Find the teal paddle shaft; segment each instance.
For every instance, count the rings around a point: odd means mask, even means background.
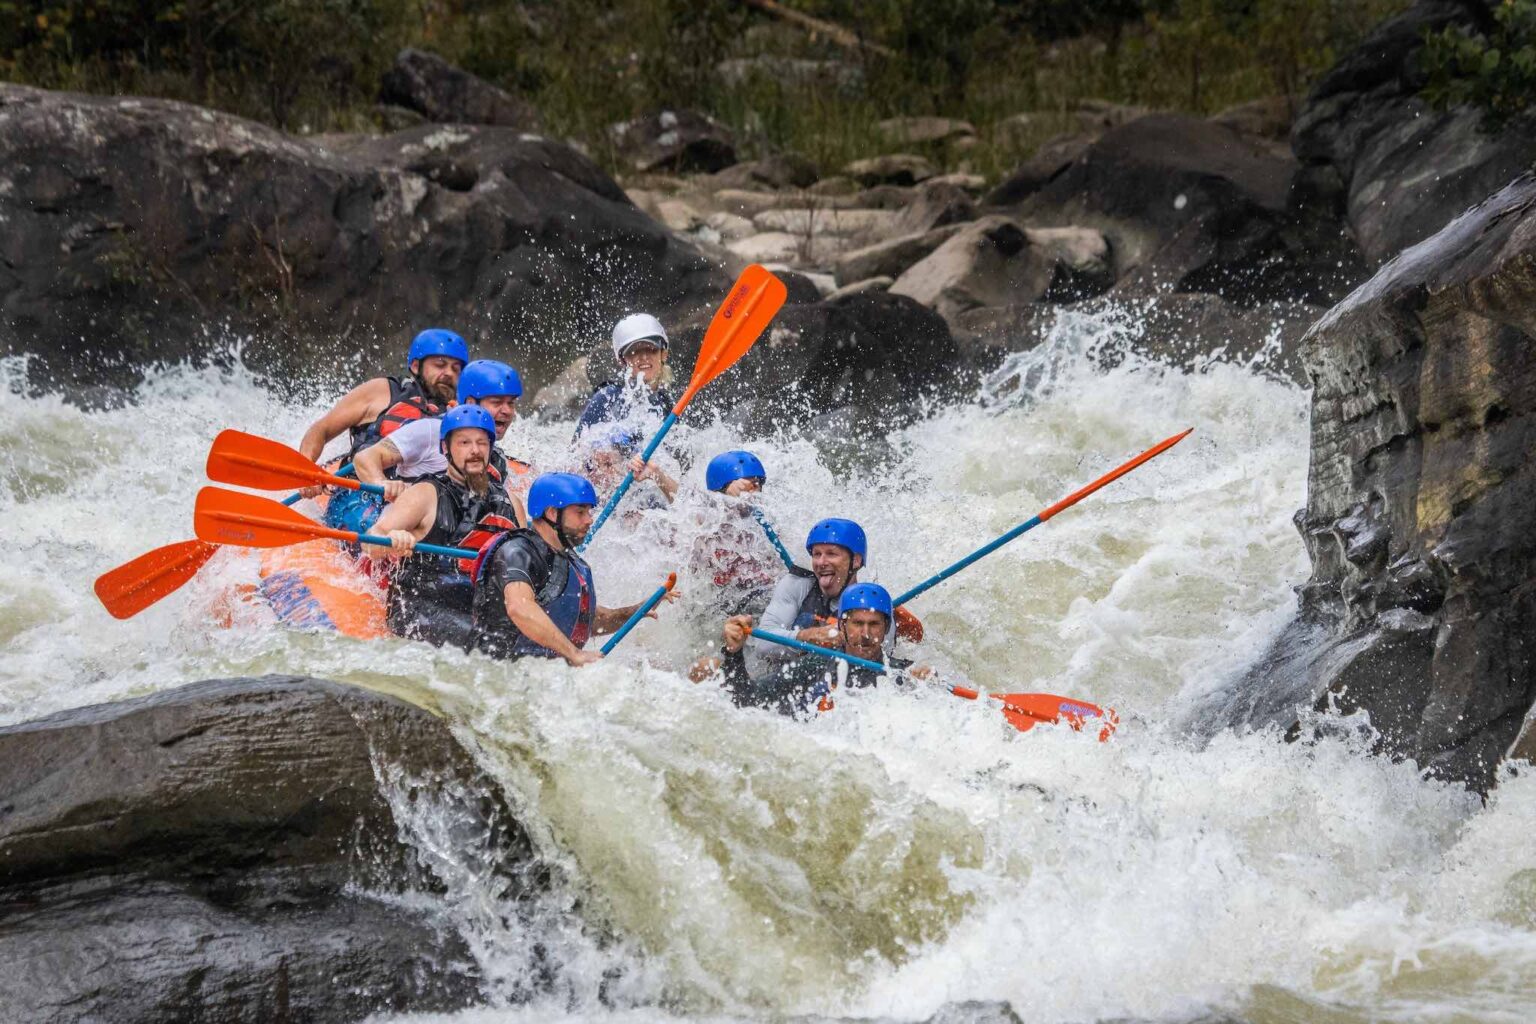
[[[647,598],[615,633],[601,649],[601,653],[606,657],[640,621],[646,617],[665,596],[675,582],[675,574],[673,574],[667,583],[660,587]]]
[[[751,632],[752,637],[825,657],[843,660],[850,664],[883,674],[890,670],[884,664],[865,659],[837,650],[807,643],[791,638],[776,635],[754,628]]]
[[[768,539],[777,551],[786,568],[791,569],[795,568],[795,562],[760,509],[753,507],[752,514],[761,527]]]
[[[1044,522],[1039,515],[1016,527],[968,555],[895,599],[892,604],[898,608],[934,586],[961,571],[970,565]]]
[[[582,542],[575,548],[578,552],[582,551],[593,539],[598,531],[614,510],[634,481],[634,472],[627,473],[620,485],[605,505]],[[676,412],[670,412],[663,421],[658,431],[647,445],[641,457],[642,464],[648,463],[663,439],[678,419]]]
[[[480,552],[476,550],[442,546],[433,544],[419,543],[414,546],[414,552],[431,554],[454,558],[466,558],[473,559],[478,557]],[[358,543],[392,547],[392,542],[390,538],[364,534],[356,534],[354,539]]]
[[[292,506],[302,499],[302,493],[295,492],[280,502],[286,506]],[[350,463],[336,472],[335,476],[348,477],[354,474],[354,466]],[[369,484],[360,484],[360,488],[375,493],[382,494],[384,488]]]

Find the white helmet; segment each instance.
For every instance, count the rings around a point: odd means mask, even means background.
[[[625,350],[633,344],[643,340],[652,342],[662,349],[668,348],[668,339],[664,327],[654,316],[644,313],[636,313],[625,317],[616,324],[612,333],[612,344],[616,358],[622,359]]]

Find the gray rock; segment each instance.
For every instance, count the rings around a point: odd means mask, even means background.
[[[816,183],[818,176],[817,168],[810,160],[797,154],[775,154],[763,159],[736,164],[710,176],[709,183],[710,187],[739,189],[762,188],[775,189],[806,188]]]
[[[1111,130],[1020,204],[1018,218],[1042,225],[1095,227],[1110,240],[1118,289],[1142,295],[1164,290],[1212,292],[1245,303],[1264,301],[1331,301],[1359,279],[1360,265],[1336,221],[1308,227],[1290,204],[1298,165],[1225,126],[1183,115],[1155,114]]]
[[[891,229],[894,233],[907,234],[925,232],[942,226],[972,220],[976,215],[975,203],[967,191],[953,184],[937,183],[931,180],[921,185],[916,200],[901,210]]]
[[[849,176],[838,175],[821,179],[809,187],[808,192],[818,196],[848,196],[858,192],[861,186]]]
[[[935,176],[936,172],[932,163],[923,157],[911,154],[889,154],[852,162],[843,169],[842,173],[866,186],[888,184],[909,186]]]
[[[872,292],[883,292],[888,290],[894,279],[888,276],[878,276],[857,281],[840,287],[829,293],[826,297],[829,301],[834,301],[854,295]]]
[[[363,371],[397,368],[410,333],[430,325],[452,326],[486,355],[504,358],[520,367],[561,366],[581,350],[571,343],[636,307],[675,317],[715,303],[729,281],[723,272],[635,208],[616,184],[589,161],[560,143],[491,126],[426,126],[389,136],[359,138],[344,147],[322,147],[242,119],[171,101],[76,95],[0,84],[0,260],[5,266],[0,315],[5,346],[38,355],[39,378],[131,381],[149,361],[205,360],[224,328],[251,336],[242,357],[257,369],[327,381],[360,354]]]
[[[1123,126],[1154,112],[1150,108],[1134,105],[1121,104],[1099,99],[1080,99],[1075,105],[1074,113],[1085,132],[1099,133]]]
[[[895,278],[926,257],[961,230],[962,225],[954,224],[933,230],[900,237],[877,243],[844,254],[834,263],[834,275],[840,284],[884,276]]]
[[[939,145],[964,137],[973,137],[977,134],[971,122],[952,118],[929,116],[902,116],[879,121],[874,127],[885,143],[896,145]]]
[[[1536,163],[1536,114],[1527,114],[1492,134],[1484,129],[1479,113],[1468,106],[1437,113],[1417,96],[1425,77],[1417,64],[1425,33],[1451,25],[1476,26],[1487,20],[1487,5],[1470,0],[1421,0],[1400,15],[1383,23],[1317,82],[1299,114],[1292,133],[1293,150],[1317,182],[1312,199],[1329,217],[1345,213],[1361,252],[1371,266],[1379,266],[1401,250],[1431,236],[1460,214]]]
[[[355,1019],[375,1011],[455,1010],[483,998],[466,944],[431,906],[443,891],[433,844],[451,843],[462,862],[480,864],[485,896],[511,902],[541,885],[528,842],[491,780],[481,773],[441,720],[400,700],[349,686],[293,676],[205,682],[121,703],[74,710],[0,730],[0,905],[27,912],[0,914],[0,1000],[17,1020],[56,1021]]]
[[[535,393],[529,403],[529,411],[538,415],[575,415],[581,412],[593,389],[589,382],[588,372],[590,356],[581,356],[563,370],[548,384]]]
[[[540,115],[531,102],[506,92],[428,52],[407,48],[398,53],[394,65],[381,77],[381,102],[414,111],[431,122],[492,125],[527,130],[538,130]]]
[[[1295,117],[1295,104],[1286,96],[1271,96],[1232,106],[1212,115],[1210,120],[1246,135],[1273,140],[1287,140]]]
[[[967,225],[902,274],[891,287],[889,294],[907,296],[934,310],[951,323],[964,311],[980,307],[1028,303],[1043,296],[1051,280],[1054,266],[1032,247],[1022,227],[1005,217],[991,216]]]
[[[609,134],[618,155],[630,166],[642,172],[663,170],[673,172],[718,172],[736,162],[734,137],[727,128],[706,115],[687,110],[664,110],[610,126]]]
[[[858,65],[831,60],[820,60],[767,55],[753,57],[727,59],[716,64],[716,71],[726,83],[739,86],[757,80],[800,87],[833,88],[847,95],[856,95],[862,92],[865,84],[863,68]]]
[[[1529,357],[1536,335],[1536,182],[1528,174],[1389,263],[1312,328],[1303,351],[1313,388],[1312,451],[1307,506],[1297,519],[1314,568],[1301,590],[1298,619],[1213,718],[1289,723],[1299,702],[1368,710],[1383,750],[1440,775],[1485,790],[1536,697],[1536,667],[1526,639],[1536,627],[1536,594],[1528,584],[1536,571],[1536,462],[1536,365]]]
[[[1010,206],[1020,203],[1038,191],[1086,153],[1096,137],[1092,135],[1061,135],[1045,141],[1033,155],[1017,168],[986,197],[986,204],[992,206]]]

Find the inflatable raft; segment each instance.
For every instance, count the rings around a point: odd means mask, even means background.
[[[327,539],[262,551],[257,592],[284,625],[305,630],[329,630],[362,640],[390,636],[385,621],[385,589],[341,543]]]

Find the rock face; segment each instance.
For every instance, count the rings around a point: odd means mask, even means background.
[[[1311,332],[1303,354],[1314,388],[1308,505],[1297,518],[1313,564],[1311,580],[1300,590],[1300,615],[1236,697],[1228,720],[1290,721],[1297,700],[1337,701],[1343,709],[1368,709],[1384,749],[1450,778],[1486,788],[1536,694],[1536,591],[1530,586],[1536,567],[1536,377],[1536,179],[1526,175],[1392,262],[1326,316]]]
[[[1246,301],[1292,300],[1331,301],[1356,280],[1349,255],[1341,251],[1338,226],[1320,233],[1304,230],[1305,222],[1289,205],[1296,164],[1226,126],[1184,115],[1154,114],[1110,130],[1023,199],[1014,215],[1030,224],[1096,227],[1110,240],[1118,289],[1140,293],[1163,289],[1211,292]],[[1002,198],[1015,193],[1000,188]]]
[[[1536,115],[1529,115],[1490,135],[1483,129],[1478,112],[1466,107],[1438,113],[1417,96],[1425,78],[1417,63],[1424,31],[1437,31],[1450,24],[1481,26],[1488,21],[1490,4],[1476,0],[1423,0],[1380,26],[1318,81],[1293,126],[1292,145],[1320,199],[1346,214],[1362,253],[1373,267],[1431,235],[1469,207],[1484,199],[1536,162]]]
[[[684,315],[715,302],[728,283],[724,273],[640,212],[596,166],[567,146],[502,127],[426,126],[386,137],[330,139],[324,147],[233,117],[170,101],[84,96],[0,84],[0,348],[38,353],[43,373],[70,379],[133,378],[132,366],[205,354],[223,322],[254,334],[245,356],[257,365],[325,370],[356,351],[393,370],[410,333],[432,324],[455,327],[479,351],[520,365],[569,358],[573,341],[603,332],[624,310],[641,307]]]
[[[414,111],[433,122],[492,125],[536,131],[540,123],[538,112],[532,104],[504,91],[428,52],[408,48],[399,52],[394,64],[382,77],[380,100]]]
[[[442,841],[485,866],[490,895],[511,900],[539,885],[526,839],[494,786],[434,716],[396,699],[338,684],[293,676],[206,682],[122,703],[74,710],[0,731],[0,1003],[13,1019],[33,1021],[354,1020],[376,1011],[448,1011],[481,999],[476,969],[462,938],[418,896],[408,904],[392,894],[441,892],[432,863],[407,842],[430,807]]]

